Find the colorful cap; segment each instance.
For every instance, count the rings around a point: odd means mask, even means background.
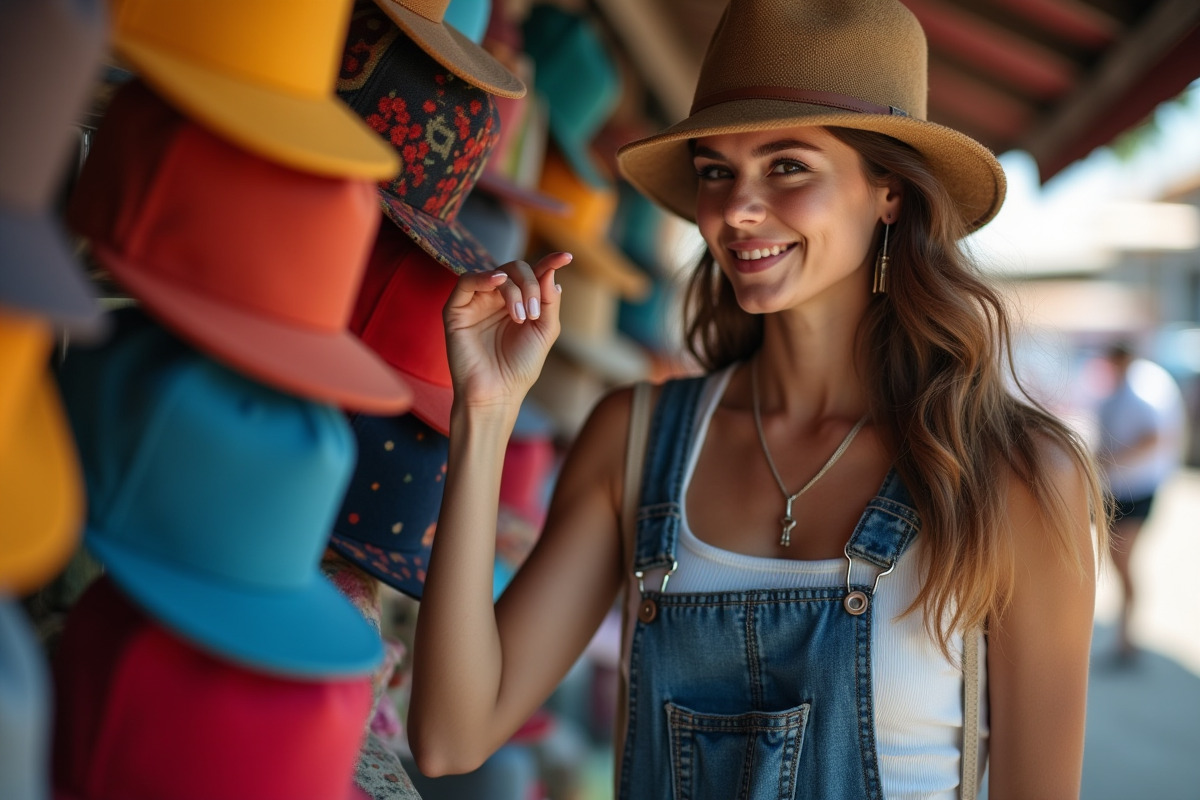
[[[309,173],[376,180],[396,174],[396,156],[335,98],[333,90],[350,7],[346,0],[205,0],[199,3],[186,0],[111,0],[114,47],[148,83],[180,109],[232,142],[268,160]]]
[[[372,698],[369,678],[301,680],[276,677],[230,663],[194,647],[143,613],[105,576],[87,589],[69,615],[55,662],[56,714],[53,773],[56,800],[208,800],[219,798],[252,798],[256,800],[296,800],[300,798],[368,800],[354,785],[355,765]]]
[[[103,332],[106,323],[52,210],[55,193],[59,188],[77,130],[72,124],[90,96],[103,52],[107,19],[101,0],[8,0],[0,4],[0,161],[0,307],[41,315],[68,329],[74,337],[95,337]]]
[[[354,465],[355,442],[341,411],[282,393],[237,374],[197,352],[133,308],[114,313],[117,330],[110,345],[95,350],[73,349],[60,370],[61,387],[78,444],[87,488],[88,510],[85,543],[123,590],[158,621],[203,649],[262,672],[301,677],[369,674],[384,656],[378,634],[320,573],[319,564],[328,533]]]
[[[445,339],[442,310],[458,280],[396,228],[385,225],[380,231],[369,260],[361,291],[349,325],[369,347],[400,373],[412,392],[411,412],[443,434],[448,433],[453,391]]]
[[[333,527],[330,548],[391,587],[420,600],[442,499],[449,446],[449,439],[410,414],[396,417],[356,416],[351,422],[358,445],[359,457],[353,478]]]
[[[620,78],[615,62],[593,24],[587,17],[552,5],[542,4],[532,8],[523,29],[526,50],[533,58],[536,66],[535,85],[537,92],[545,97],[549,111],[549,128],[551,136],[575,173],[588,184],[595,187],[609,186],[612,181],[590,152],[591,142],[619,104],[621,92]]]
[[[491,95],[458,77],[421,50],[369,0],[362,0],[355,6],[337,92],[357,114],[401,155],[402,168],[397,176],[379,185],[384,213],[410,237],[448,269],[456,273],[487,271],[495,266],[487,252],[457,220],[459,209],[479,178],[499,135],[499,118]]]
[[[139,82],[123,86],[109,108],[72,198],[67,218],[77,232],[89,238],[94,257],[155,316],[198,347],[256,379],[300,396],[357,410],[396,414],[408,408],[409,394],[402,380],[345,328],[379,221],[373,185],[369,181],[322,177],[280,166],[232,145],[181,116]]]
[[[78,545],[83,523],[83,488],[77,457],[58,392],[47,368],[53,339],[48,324],[40,318],[17,316],[0,309],[0,593],[19,595],[38,588],[51,579],[65,564]]]

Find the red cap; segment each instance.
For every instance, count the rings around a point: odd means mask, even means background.
[[[355,767],[373,697],[369,677],[322,682],[289,680],[250,671],[199,652],[144,616],[104,577],[90,588],[70,614],[55,662],[56,708],[54,763],[55,796],[59,800],[208,800],[215,798],[252,798],[256,800],[295,800],[309,797],[336,800],[364,800],[365,795],[354,786]]]
[[[442,311],[457,282],[457,277],[395,226],[382,226],[369,259],[358,301],[351,318],[350,327],[372,349],[400,373],[412,392],[412,413],[442,434],[448,434],[453,391],[445,339]]]
[[[90,239],[94,256],[155,316],[200,349],[256,379],[296,395],[373,413],[398,413],[408,408],[409,394],[401,379],[345,329],[380,216],[374,184],[366,180],[322,177],[284,167],[245,152],[178,114],[140,83],[125,86],[112,103],[72,197],[68,220],[77,232]]]

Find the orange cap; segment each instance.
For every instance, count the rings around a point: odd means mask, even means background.
[[[20,594],[37,588],[55,575],[75,549],[81,529],[83,508],[81,481],[77,458],[56,387],[45,368],[53,337],[47,323],[34,317],[19,317],[0,310],[0,590]]]

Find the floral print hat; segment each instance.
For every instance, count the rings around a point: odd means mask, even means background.
[[[403,164],[397,177],[379,183],[383,213],[443,266],[458,274],[491,270],[496,264],[485,248],[459,223],[458,214],[465,199],[475,185],[500,135],[499,117],[491,95],[459,77],[428,55],[370,0],[359,0],[354,8],[337,87],[339,97],[395,148]]]

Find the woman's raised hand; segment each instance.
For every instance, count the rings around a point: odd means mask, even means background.
[[[557,252],[545,256],[532,267],[524,261],[510,262],[491,272],[467,274],[461,276],[443,311],[450,367],[454,385],[455,402],[465,408],[506,411],[514,417],[523,398],[538,376],[549,350],[559,333],[560,290],[554,279],[556,270],[571,262],[572,254]]]

